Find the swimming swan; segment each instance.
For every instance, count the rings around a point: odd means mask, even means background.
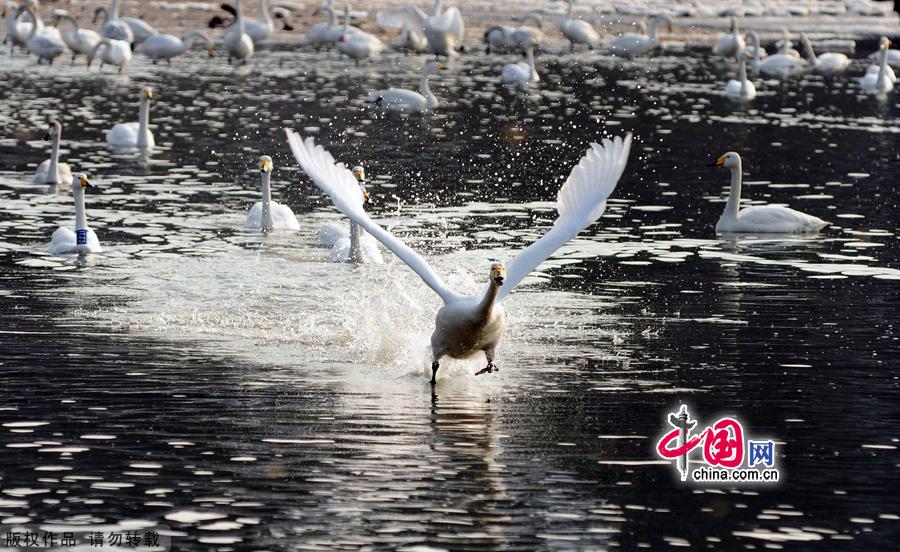
[[[753,100],[756,96],[756,90],[754,84],[747,78],[746,61],[752,57],[747,49],[738,56],[739,61],[738,72],[738,79],[729,80],[725,89],[725,95],[731,98],[743,100]]]
[[[44,138],[46,140],[53,139],[51,155],[50,159],[43,161],[36,170],[32,180],[33,184],[61,184],[70,185],[73,180],[72,172],[68,164],[59,162],[59,154],[62,126],[57,120],[53,120]]]
[[[509,84],[527,85],[539,82],[540,79],[534,63],[533,45],[529,44],[526,49],[525,53],[527,62],[521,62],[505,65],[502,70],[501,77],[502,82]]]
[[[273,167],[272,159],[269,155],[260,156],[260,188],[262,196],[262,201],[254,203],[248,213],[246,220],[246,228],[265,231],[278,230],[299,230],[301,226],[290,208],[271,199],[271,189],[270,178]]]
[[[591,24],[585,21],[578,19],[572,19],[572,13],[574,4],[574,0],[567,0],[568,7],[565,16],[560,20],[559,25],[560,32],[570,41],[570,49],[574,51],[576,44],[586,44],[591,50],[598,44],[600,39],[598,34]]]
[[[816,232],[830,224],[817,217],[811,216],[787,207],[771,205],[746,207],[743,211],[739,209],[742,181],[742,166],[741,157],[735,152],[728,152],[716,160],[712,165],[729,167],[731,171],[731,190],[724,211],[715,228],[717,233],[795,233]]]
[[[200,31],[191,31],[182,38],[169,34],[158,34],[149,38],[136,48],[138,52],[144,54],[155,62],[163,60],[170,64],[172,58],[182,55],[188,51],[195,40],[200,40],[205,44],[209,55],[212,56],[213,52],[213,42],[206,34]]]
[[[445,65],[433,61],[427,63],[424,67],[421,74],[419,92],[405,89],[393,88],[377,91],[371,94],[365,99],[366,103],[381,110],[405,113],[414,113],[432,110],[437,107],[438,101],[430,89],[429,80],[430,75],[436,74],[445,69]]]
[[[324,225],[320,230],[318,235],[320,244],[331,247],[329,262],[350,262],[358,264],[366,263],[383,264],[383,259],[376,239],[366,232],[355,222],[351,220],[349,226],[332,223]],[[363,208],[369,203],[369,195],[365,188],[365,172],[362,166],[355,166],[352,171],[354,176],[359,184],[359,188],[363,198]]]
[[[850,64],[850,60],[845,54],[830,52],[817,55],[814,51],[811,43],[808,37],[805,33],[801,33],[801,42],[808,61],[816,71],[826,74],[832,74],[845,71]]]
[[[139,122],[117,123],[106,135],[106,140],[109,145],[118,148],[135,148],[149,150],[156,146],[153,134],[149,129],[149,106],[153,88],[147,87],[142,90],[139,111]]]
[[[304,140],[293,131],[286,129],[290,147],[300,166],[318,187],[328,193],[337,208],[379,240],[417,273],[428,286],[442,298],[444,305],[437,313],[431,341],[433,362],[431,383],[435,383],[440,361],[443,357],[466,358],[483,351],[488,365],[475,375],[497,371],[494,361],[495,350],[502,337],[505,325],[505,317],[502,301],[516,285],[559,248],[600,217],[606,209],[606,200],[615,187],[625,167],[631,143],[631,135],[591,146],[586,155],[573,170],[558,193],[557,206],[559,216],[553,226],[544,236],[521,252],[507,267],[498,262],[490,267],[488,288],[483,296],[466,296],[451,290],[421,256],[369,218],[363,209],[363,202],[356,179],[342,164],[336,164],[332,156],[310,138]]]
[[[667,16],[655,16],[650,19],[649,32],[649,36],[636,33],[625,33],[612,41],[605,46],[604,50],[615,56],[626,57],[630,58],[648,53],[652,51],[658,47],[659,43],[657,32],[657,28],[661,22],[665,22],[671,32],[673,24],[672,20]]]
[[[87,224],[84,199],[85,189],[90,188],[95,189],[84,173],[78,173],[72,183],[72,191],[74,200],[76,223],[74,232],[68,228],[59,227],[52,235],[48,250],[52,255],[101,253],[102,249],[96,234]]]
[[[887,37],[882,37],[879,44],[880,60],[877,72],[870,67],[866,74],[860,80],[860,86],[864,92],[875,94],[885,94],[893,89],[894,85],[893,73],[888,66],[887,61],[887,52],[890,45],[890,41]]]

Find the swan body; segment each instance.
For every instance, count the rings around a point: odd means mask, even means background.
[[[461,12],[454,6],[442,12],[442,0],[436,0],[429,15],[417,7],[409,5],[380,12],[376,15],[378,23],[381,27],[402,29],[405,25],[412,32],[419,33],[425,37],[428,45],[428,50],[437,55],[449,56],[457,56],[456,48],[463,44],[465,28]]]
[[[246,220],[246,228],[265,231],[280,230],[300,230],[300,225],[293,212],[288,206],[280,204],[271,199],[271,189],[270,178],[273,167],[271,156],[261,156],[260,161],[260,185],[262,200],[254,204],[249,211]]]
[[[372,34],[358,30],[355,32],[348,32],[350,28],[349,23],[349,6],[345,6],[345,20],[341,36],[336,45],[339,51],[358,62],[359,60],[372,58],[378,56],[386,47],[384,43]]]
[[[808,63],[801,58],[796,57],[789,53],[781,52],[771,55],[762,60],[754,61],[755,72],[777,77],[786,77],[800,72],[806,69]]]
[[[63,40],[72,52],[73,62],[78,54],[87,56],[92,52],[94,48],[99,42],[101,37],[98,33],[90,29],[81,29],[78,24],[75,18],[68,14],[63,12],[57,12],[55,15],[56,21],[61,28],[60,32]],[[63,23],[68,24],[63,27]]]
[[[737,18],[733,16],[731,19],[730,31],[719,36],[713,50],[713,54],[727,58],[732,57],[736,58],[739,53],[745,49],[746,44],[739,31]]]
[[[188,51],[195,40],[200,40],[204,42],[210,55],[212,55],[212,48],[213,42],[207,35],[199,31],[190,31],[182,39],[170,34],[158,34],[151,37],[146,40],[137,47],[136,51],[145,55],[154,61],[163,60],[169,61],[173,58],[183,54]]]
[[[505,330],[505,314],[502,301],[516,285],[559,248],[600,217],[605,210],[607,197],[612,193],[626,165],[631,141],[630,134],[625,139],[605,140],[603,145],[593,144],[559,191],[557,205],[559,216],[551,229],[542,237],[523,251],[507,265],[497,263],[491,264],[487,289],[481,296],[467,296],[450,289],[422,257],[372,220],[365,212],[358,184],[352,173],[341,164],[336,164],[332,156],[310,138],[305,140],[292,131],[287,130],[289,144],[295,157],[303,170],[319,188],[328,194],[338,209],[368,232],[406,263],[445,303],[436,314],[434,331],[431,338],[432,360],[432,381],[434,385],[442,357],[467,358],[480,353],[485,355],[487,366],[476,374],[496,372],[495,352]]]
[[[38,61],[47,60],[51,65],[55,59],[64,53],[66,48],[57,29],[50,30],[44,30],[43,25],[35,13],[30,7],[26,5],[20,8],[20,13],[28,13],[35,23],[31,26],[29,34],[26,41],[26,49],[38,57]]]
[[[567,0],[568,6],[565,16],[560,20],[559,25],[560,32],[569,40],[572,51],[577,44],[585,44],[591,49],[599,43],[600,39],[599,35],[590,23],[577,19],[572,19],[572,13],[574,4],[574,0]]]
[[[811,43],[807,35],[804,33],[801,34],[801,41],[808,61],[813,68],[820,73],[831,74],[842,72],[848,68],[850,61],[846,55],[839,53],[830,52],[817,55],[814,51]]]
[[[890,91],[894,88],[894,82],[893,73],[887,63],[887,52],[891,42],[886,37],[882,37],[879,44],[880,61],[877,72],[870,68],[864,76],[860,80],[860,87],[867,93],[883,95]]]
[[[144,20],[132,17],[120,17],[119,20],[125,23],[131,31],[133,38],[133,43],[137,45],[141,44],[150,38],[159,34],[156,29],[144,21]]]
[[[502,70],[501,77],[502,82],[509,84],[527,85],[539,82],[540,79],[534,63],[533,46],[529,44],[526,50],[526,54],[527,62],[522,62],[505,65]]]
[[[746,42],[749,43],[746,47],[744,51],[751,55],[751,59],[762,59],[768,56],[768,54],[765,49],[761,47],[758,35],[756,31],[750,30],[746,36]]]
[[[487,53],[504,53],[524,50],[530,44],[536,47],[546,39],[543,30],[543,21],[539,13],[530,13],[523,19],[523,25],[516,27],[501,25],[491,27],[484,34],[484,41],[487,47]],[[530,21],[534,21],[538,27],[526,25]]]
[[[36,170],[32,180],[33,184],[58,184],[71,185],[73,181],[72,173],[68,164],[59,162],[59,154],[62,126],[57,120],[53,120],[44,139],[52,139],[53,141],[50,159],[43,161]]]
[[[259,0],[259,10],[261,19],[259,20],[244,18],[244,31],[255,44],[266,40],[274,34],[275,29],[266,0]],[[223,36],[225,42],[236,39],[238,31],[237,26],[233,26],[227,30]]]
[[[245,31],[245,23],[242,14],[241,1],[237,0],[237,23],[232,27],[236,30],[230,34],[226,33],[223,37],[223,41],[228,55],[228,62],[231,63],[233,59],[244,63],[254,54],[254,42]]]
[[[26,43],[32,28],[35,24],[34,20],[26,21],[14,3],[7,1],[4,5],[2,14],[3,14],[6,31],[5,41],[10,41],[11,54],[15,47],[26,48]]]
[[[636,33],[625,33],[607,44],[604,49],[612,55],[630,58],[648,53],[652,51],[658,47],[659,43],[657,32],[657,28],[660,22],[666,22],[671,30],[672,24],[672,20],[666,16],[658,16],[651,19],[649,27],[649,36]]]
[[[54,231],[48,250],[52,255],[77,254],[82,255],[92,253],[101,253],[102,249],[96,233],[88,227],[86,218],[84,198],[85,188],[94,188],[84,173],[78,173],[72,183],[72,191],[74,200],[76,220],[74,233],[71,229],[61,227]]]
[[[133,43],[135,39],[134,33],[126,21],[122,20],[119,16],[118,0],[112,0],[111,10],[101,7],[96,8],[94,12],[94,22],[102,16],[102,22],[100,32],[101,37]]]
[[[118,67],[121,74],[133,57],[131,46],[127,41],[106,38],[102,38],[95,46],[87,58],[87,67],[91,65],[93,60],[99,52],[101,61],[100,68],[101,70],[104,63]]]
[[[420,82],[420,91],[416,92],[411,90],[394,88],[376,91],[365,99],[366,103],[382,110],[395,112],[410,113],[422,112],[432,110],[438,106],[438,100],[432,93],[429,83],[429,76],[443,70],[445,66],[433,61],[426,64],[422,71]]]
[[[106,135],[107,144],[116,148],[140,149],[147,150],[152,149],[155,145],[154,137],[149,128],[149,104],[152,97],[152,89],[148,87],[142,91],[139,107],[139,122],[117,123]]]
[[[731,189],[725,208],[716,226],[716,233],[803,233],[816,232],[830,224],[822,219],[786,207],[770,205],[764,206],[752,206],[742,210],[739,208],[742,182],[742,165],[740,156],[735,152],[728,152],[717,160],[713,165],[728,167],[731,171]]]
[[[738,79],[729,80],[725,89],[725,95],[731,98],[742,100],[753,100],[756,96],[756,90],[754,84],[747,78],[746,61],[750,55],[746,53],[742,53],[739,57]]]
[[[366,263],[383,264],[383,258],[376,239],[362,229],[356,222],[351,219],[349,227],[331,223],[324,226],[319,232],[319,243],[331,247],[329,261],[337,263],[350,262],[359,264]],[[355,166],[352,172],[358,183],[364,206],[368,204],[369,196],[365,188],[365,172],[362,166]]]

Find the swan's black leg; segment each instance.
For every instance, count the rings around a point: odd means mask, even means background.
[[[439,362],[438,360],[434,360],[432,364],[432,373],[431,384],[434,385],[436,384],[436,374],[439,368]]]

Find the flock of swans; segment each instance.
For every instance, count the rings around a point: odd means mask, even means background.
[[[288,144],[301,169],[318,188],[330,197],[335,207],[349,219],[349,224],[327,224],[318,232],[319,245],[331,248],[331,262],[383,263],[382,247],[407,264],[443,301],[432,338],[432,384],[444,357],[465,358],[483,352],[488,363],[478,374],[496,372],[495,351],[505,329],[503,301],[512,289],[552,254],[599,218],[626,167],[632,139],[630,134],[592,144],[557,193],[558,217],[548,232],[507,264],[497,262],[489,266],[487,290],[480,296],[465,296],[449,288],[424,258],[374,221],[366,212],[368,197],[364,167],[349,169],[312,140],[287,129]],[[158,32],[141,20],[119,16],[117,0],[113,0],[111,10],[98,9],[95,16],[103,21],[99,33],[81,28],[71,15],[57,11],[54,15],[60,30],[45,27],[39,16],[37,0],[27,0],[20,7],[6,6],[7,41],[51,62],[67,48],[90,61],[99,56],[103,63],[125,67],[133,49],[156,59],[171,60],[200,39],[211,49],[214,42],[201,31],[192,31],[181,39]],[[738,61],[738,79],[727,83],[726,95],[748,100],[755,96],[754,84],[748,80],[748,61],[754,73],[790,74],[800,64],[830,74],[847,69],[847,57],[833,53],[816,55],[807,36],[800,36],[808,60],[799,57],[786,34],[777,54],[766,55],[755,32],[743,37],[734,18],[731,29],[719,38],[712,52]],[[815,233],[829,224],[824,220],[780,205],[741,207],[742,161],[738,153],[729,151],[712,164],[731,170],[731,188],[725,208],[715,228],[718,233]],[[93,186],[86,173],[76,173],[59,159],[63,125],[52,120],[45,139],[52,140],[51,156],[33,173],[34,184],[72,187],[75,210],[75,228],[60,228],[52,234],[50,254],[95,254],[101,252],[100,240],[88,224],[85,208],[85,191]],[[403,48],[426,51],[449,58],[459,55],[465,25],[458,8],[443,9],[439,0],[429,14],[411,6],[378,13],[379,25],[399,29]],[[559,30],[569,41],[572,49],[582,46],[629,58],[648,54],[658,46],[657,27],[674,23],[666,16],[653,17],[638,33],[623,33],[604,45],[590,23],[572,17],[572,0],[559,23]],[[522,51],[527,61],[504,66],[500,76],[501,82],[528,85],[541,81],[533,58],[544,37],[539,18],[528,18],[518,27],[494,26],[483,33],[488,52]],[[337,23],[333,6],[319,8],[329,19],[308,29],[303,44],[317,48],[331,46],[355,60],[374,56],[386,47],[377,37],[350,26],[349,7],[344,10],[344,23]],[[290,208],[271,199],[272,158],[264,155],[259,160],[260,200],[249,209],[245,227],[266,232],[299,230],[302,225]],[[367,104],[384,110],[414,112],[433,110],[438,104],[429,86],[429,77],[445,69],[445,64],[431,60],[421,71],[420,92],[398,88],[375,91],[365,99]],[[270,37],[273,29],[264,0],[260,0],[262,20],[245,20],[238,1],[235,22],[220,38],[231,60],[244,61],[253,54],[257,42]],[[152,88],[141,89],[137,122],[118,123],[105,134],[108,146],[118,149],[151,150],[156,142],[149,125]],[[895,79],[888,63],[888,39],[880,40],[879,63],[860,80],[864,90],[889,92]]]

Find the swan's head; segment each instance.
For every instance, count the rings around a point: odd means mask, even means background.
[[[636,29],[639,35],[647,35],[648,31],[648,28],[645,22],[641,21],[635,23]]]
[[[153,95],[153,91],[151,87],[145,87],[143,90],[143,95],[142,97],[147,100],[148,100],[152,99]]]
[[[886,49],[890,48],[891,44],[891,42],[889,38],[885,36],[882,36],[879,42],[879,48],[882,49]]]
[[[77,173],[73,181],[73,189],[79,189],[83,191],[88,188],[93,189],[97,188],[90,181],[85,173]]]
[[[259,160],[259,165],[261,173],[270,173],[273,169],[273,163],[271,157],[267,155],[262,155]]]
[[[365,176],[365,171],[363,167],[359,165],[352,167],[352,172],[354,176],[358,182],[365,182],[366,177]]]
[[[96,23],[99,17],[99,13],[106,11],[104,7],[97,7],[94,11],[92,22],[92,23]]]
[[[52,120],[46,133],[43,140],[50,140],[54,137],[60,135],[61,131],[61,124],[56,120]]]
[[[503,263],[498,262],[491,265],[490,278],[491,283],[498,286],[502,286],[506,278],[506,269]]]
[[[734,152],[728,152],[717,159],[711,166],[722,166],[730,168],[740,167],[740,157],[738,153]]]
[[[426,72],[432,74],[437,74],[447,69],[446,65],[440,63],[435,61],[430,61],[426,66]]]

